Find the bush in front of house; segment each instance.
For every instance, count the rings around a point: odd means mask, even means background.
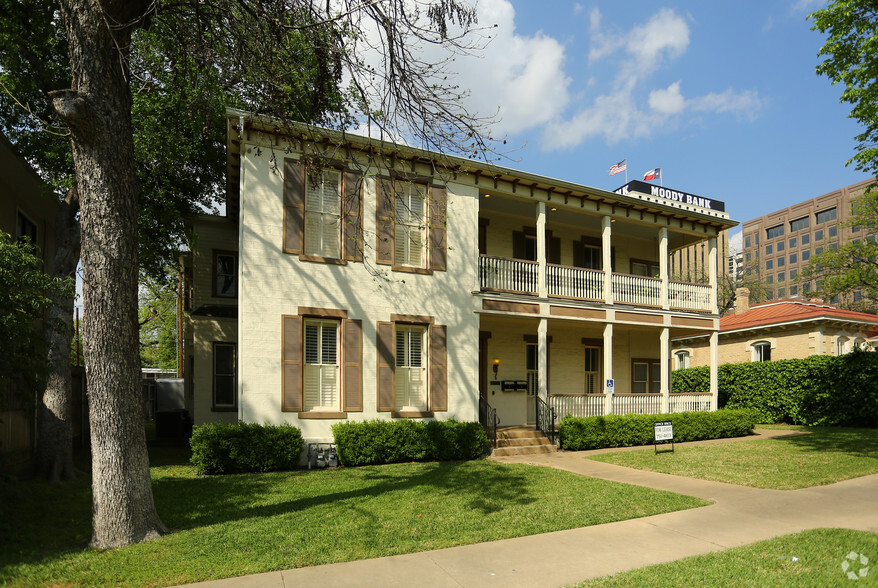
[[[670,421],[673,426],[674,442],[683,442],[741,436],[752,434],[758,416],[753,411],[744,409],[738,410],[723,409],[715,412],[687,412],[668,414],[641,415],[637,414],[597,416],[593,417],[565,417],[559,424],[560,447],[567,450],[581,450],[648,445],[654,443],[654,423],[661,421]]]
[[[764,362],[725,364],[718,367],[719,407],[724,408],[750,408],[758,413],[759,422],[768,423],[784,422],[809,425],[834,425],[878,427],[878,353],[855,350],[851,353],[840,356],[813,355],[806,358]],[[672,392],[707,392],[709,388],[709,371],[706,366],[673,371],[672,377]]]
[[[477,459],[483,455],[488,441],[484,430],[479,423],[449,421],[432,421],[425,423],[408,420],[372,420],[360,422],[346,422],[333,425],[332,430],[340,463],[347,466],[371,465],[415,461],[444,461]]]
[[[263,425],[251,423],[209,423],[195,428],[190,441],[192,451],[191,462],[196,468],[197,473],[202,475],[243,473],[294,469],[298,465],[303,448],[303,442],[300,430],[290,425]]]

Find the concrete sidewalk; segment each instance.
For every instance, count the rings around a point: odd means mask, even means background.
[[[496,458],[501,463],[525,463],[557,468],[588,476],[671,491],[714,501],[710,506],[614,523],[479,544],[383,558],[280,571],[204,583],[201,585],[231,588],[250,586],[268,587],[305,586],[565,586],[595,577],[737,546],[813,528],[832,527],[878,532],[878,474],[824,486],[790,491],[764,490],[635,470],[585,459],[588,452],[560,452],[551,454]],[[759,431],[761,437],[788,435],[788,431]]]

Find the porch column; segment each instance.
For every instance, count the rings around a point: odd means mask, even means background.
[[[713,331],[710,336],[710,361],[709,374],[710,382],[711,404],[713,410],[718,410],[718,331]]]
[[[668,327],[664,327],[661,331],[660,336],[660,382],[661,404],[661,413],[669,413],[670,371],[669,367],[670,353],[670,331]]]
[[[717,241],[716,237],[709,238],[709,253],[708,257],[709,277],[709,281],[711,292],[712,307],[711,312],[718,315],[718,303],[717,288],[718,284],[717,267]]]
[[[607,323],[604,328],[603,339],[603,376],[604,380],[603,389],[605,396],[604,415],[612,414],[612,405],[613,399],[607,386],[607,381],[613,379],[613,323]]]
[[[536,243],[538,267],[538,294],[540,298],[545,298],[548,296],[546,274],[546,224],[545,203],[540,201],[537,205],[536,228]]]
[[[548,370],[547,358],[548,354],[548,339],[547,335],[548,325],[547,318],[542,318],[539,320],[538,333],[538,387],[537,395],[548,403],[548,386],[547,382]]]
[[[666,310],[669,309],[668,287],[669,283],[668,256],[668,231],[666,227],[659,228],[659,258],[661,287],[660,300],[661,308]]]
[[[604,216],[602,219],[602,268],[604,272],[604,291],[605,303],[609,304],[613,304],[612,279],[612,241],[611,216]]]

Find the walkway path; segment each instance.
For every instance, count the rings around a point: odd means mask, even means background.
[[[585,459],[588,452],[560,452],[549,454],[496,458],[498,462],[542,465],[609,480],[667,490],[711,500],[714,505],[614,523],[479,544],[383,558],[289,570],[210,582],[203,585],[230,588],[249,586],[267,587],[408,586],[564,586],[591,578],[737,546],[813,528],[832,527],[878,532],[878,474],[825,486],[788,491],[758,489],[630,469]],[[789,431],[756,431],[763,437],[779,436]]]

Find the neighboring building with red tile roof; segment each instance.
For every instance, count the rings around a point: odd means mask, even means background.
[[[740,303],[736,313],[721,318],[717,350],[718,364],[800,358],[812,355],[839,355],[850,352],[856,347],[872,350],[878,345],[878,316],[870,314],[842,309],[818,300],[796,299],[782,299],[749,306],[749,292],[738,293]],[[673,340],[674,368],[709,365],[709,337],[686,337]]]

